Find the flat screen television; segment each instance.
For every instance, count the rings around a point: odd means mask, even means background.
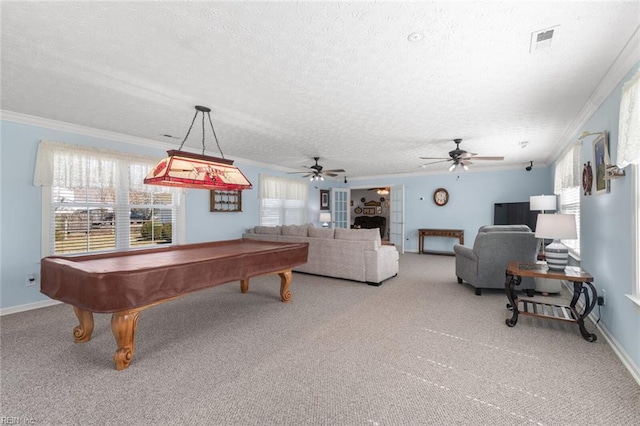
[[[518,225],[525,224],[533,231],[535,231],[537,216],[539,212],[530,210],[529,202],[514,202],[510,203],[494,203],[494,225]]]

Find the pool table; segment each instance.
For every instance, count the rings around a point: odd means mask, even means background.
[[[145,309],[195,291],[234,281],[240,281],[241,293],[247,293],[250,277],[274,273],[280,275],[280,296],[283,303],[292,300],[289,288],[292,278],[292,268],[307,261],[309,243],[287,243],[239,239],[235,240],[169,246],[157,249],[141,249],[72,256],[48,256],[41,260],[41,292],[52,298],[71,305],[79,321],[73,332],[76,343],[89,341],[93,331],[93,313],[112,313],[111,328],[118,347],[114,355],[116,370],[126,369],[134,356],[134,337],[140,312]]]

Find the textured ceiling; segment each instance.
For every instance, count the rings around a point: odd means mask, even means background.
[[[318,155],[324,168],[345,169],[347,177],[372,176],[390,173],[446,171],[447,163],[420,168],[422,156],[444,156],[455,146],[451,139],[462,138],[462,148],[485,156],[505,156],[504,162],[474,162],[473,169],[523,166],[550,161],[597,88],[640,25],[639,1],[425,2],[13,2],[1,2],[2,110],[91,127],[157,141],[165,148],[177,148],[186,133],[197,105],[208,105],[222,150],[227,158],[250,160],[298,170]],[[530,54],[531,33],[555,27],[551,48]],[[186,141],[190,151],[201,151],[200,130]],[[415,31],[424,34],[422,41],[410,42],[408,36]],[[207,153],[218,154],[209,132]]]

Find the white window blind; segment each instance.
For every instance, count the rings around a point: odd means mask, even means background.
[[[39,146],[34,177],[34,185],[43,187],[43,254],[72,254],[152,246],[160,244],[176,243],[182,240],[181,218],[183,211],[180,192],[174,189],[142,184],[144,177],[157,161],[156,159],[92,148],[47,141],[42,141]]]
[[[577,233],[578,238],[574,240],[563,240],[562,242],[574,252],[580,254],[580,190],[581,176],[580,172],[581,162],[581,144],[575,144],[560,158],[556,165],[554,180],[554,194],[559,195],[560,203],[559,213],[571,214],[575,214]]]
[[[300,179],[292,179],[261,174],[259,181],[260,213],[260,225],[265,226],[290,225],[300,225],[306,223],[306,208],[308,196],[308,181]]]

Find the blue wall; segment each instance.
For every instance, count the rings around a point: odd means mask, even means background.
[[[529,195],[550,194],[552,189],[549,171],[547,167],[537,167],[528,173],[524,167],[514,170],[483,172],[446,173],[439,175],[429,175],[417,177],[366,179],[368,180],[352,180],[349,185],[353,187],[369,186],[373,187],[384,186],[405,185],[405,251],[418,251],[418,228],[444,228],[465,229],[465,245],[472,246],[479,226],[493,224],[493,210],[496,203],[529,201]],[[425,240],[425,245],[434,250],[451,250],[452,244],[457,241],[438,238]],[[445,206],[439,207],[433,201],[433,192],[440,187],[446,188],[449,193],[449,201]]]
[[[41,189],[32,185],[37,145],[41,139],[95,146],[131,153],[164,156],[164,150],[2,120],[1,125],[0,175],[1,179],[0,206],[0,309],[48,300],[39,291],[39,286],[25,287],[26,274],[38,272],[41,253]],[[522,168],[515,170],[459,173],[413,177],[392,177],[350,181],[350,187],[405,185],[405,248],[409,251],[418,251],[417,228],[461,228],[465,230],[466,245],[472,245],[478,228],[493,221],[493,203],[528,201],[529,195],[552,194],[552,168],[537,167],[528,173]],[[631,293],[633,260],[631,227],[633,218],[633,175],[611,181],[611,194],[582,197],[581,216],[582,243],[581,248],[583,267],[595,277],[596,288],[606,290],[606,305],[602,307],[602,324],[613,337],[614,342],[637,370],[640,363],[640,317],[625,294]],[[209,191],[189,191],[186,198],[186,243],[238,238],[244,230],[258,223],[257,185],[259,173],[280,175],[284,173],[237,163],[257,189],[243,193],[243,213],[209,213]],[[584,130],[609,132],[611,158],[616,159],[619,102],[622,83],[620,83],[585,125]],[[320,188],[346,186],[341,182],[326,182],[310,184],[309,221],[317,221]],[[437,207],[432,200],[433,190],[442,186],[449,191],[450,201],[445,207]],[[592,160],[592,139],[583,140],[583,161]],[[434,249],[450,249],[451,241],[434,242]],[[637,64],[622,81],[626,81],[639,69]]]
[[[601,323],[608,329],[638,368],[640,364],[640,314],[634,310],[633,302],[624,295],[632,293],[634,254],[632,249],[634,236],[631,232],[634,213],[633,174],[628,166],[625,177],[609,181],[611,185],[610,193],[581,197],[581,244],[582,266],[594,276],[597,291],[604,289],[606,293],[606,304],[601,308],[602,316]],[[606,99],[585,125],[583,130],[594,132],[609,131],[610,156],[613,163],[617,158],[618,124],[622,85],[634,75],[640,67],[637,63]],[[593,160],[593,136],[582,141],[582,157],[584,162]]]

